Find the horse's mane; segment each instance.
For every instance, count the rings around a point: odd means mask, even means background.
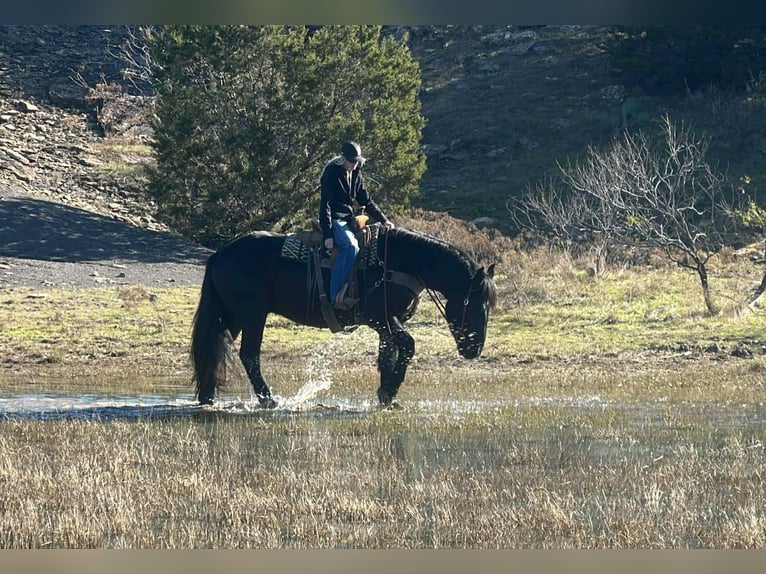
[[[402,227],[397,227],[389,231],[389,232],[396,236],[405,238],[409,241],[416,245],[426,246],[427,250],[436,252],[438,255],[445,254],[457,260],[461,266],[465,267],[470,276],[475,273],[479,266],[473,258],[463,250],[448,242],[422,232]]]
[[[397,237],[404,238],[416,245],[424,246],[434,253],[436,257],[441,256],[455,262],[460,266],[464,268],[469,276],[473,277],[481,267],[474,258],[460,248],[448,242],[425,233],[403,227],[396,227],[388,232]],[[493,279],[486,274],[480,287],[490,307],[494,308],[497,302],[497,291]]]

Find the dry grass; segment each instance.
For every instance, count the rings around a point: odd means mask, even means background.
[[[459,359],[446,326],[428,299],[409,324],[418,350],[399,396],[404,411],[235,413],[192,409],[188,417],[127,420],[46,420],[8,419],[0,421],[0,547],[261,548],[545,548],[762,547],[766,545],[765,439],[763,400],[766,349],[761,310],[705,317],[691,277],[667,267],[614,269],[605,277],[593,278],[582,261],[552,251],[506,253],[496,279],[503,300],[492,320],[484,357],[471,363]],[[138,287],[42,292],[14,288],[0,292],[0,388],[4,393],[191,392],[187,353],[189,332],[198,288],[149,289]],[[329,369],[334,383],[318,400],[373,396],[377,385],[375,336],[365,328],[349,335],[334,335],[271,317],[264,347],[263,370],[277,396],[291,397],[302,387],[312,360]],[[758,278],[756,271],[732,257],[722,260],[714,278],[722,292],[736,294]],[[234,373],[224,396],[248,396],[248,383]]]
[[[720,432],[706,425],[679,427],[677,418],[649,429],[627,430],[619,413],[603,413],[595,423],[551,409],[542,408],[475,416],[469,421],[396,412],[371,413],[360,418],[227,416],[213,413],[194,419],[99,423],[79,421],[5,421],[0,428],[0,548],[249,548],[614,548],[763,547],[766,541],[763,433]]]
[[[198,288],[168,288],[151,291],[142,286],[123,288],[100,288],[81,290],[52,290],[41,292],[26,288],[0,290],[0,332],[3,336],[3,352],[0,358],[0,371],[13,379],[15,374],[23,377],[36,370],[54,377],[83,377],[97,369],[120,378],[178,374],[186,372],[190,323],[198,297]]]

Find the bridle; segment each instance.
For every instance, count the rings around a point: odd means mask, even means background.
[[[431,299],[446,323],[452,328],[452,326],[446,312],[446,306],[439,297],[437,292],[427,286],[420,274],[416,274],[415,276]],[[460,326],[456,330],[462,332],[466,323],[468,307],[470,303],[471,294],[475,291],[481,290],[481,286],[474,289],[473,284],[473,277],[469,282],[468,291],[463,301],[463,306]],[[387,289],[387,281],[383,280],[384,298],[384,315],[386,318],[386,325],[390,334],[391,328],[388,319],[388,315],[387,304],[388,300]],[[384,279],[387,273],[388,255],[388,234],[386,232],[384,242],[384,252],[383,265]]]
[[[446,312],[446,305],[441,300],[436,292],[432,289],[426,286],[425,290],[448,325],[451,325]],[[459,333],[464,330],[467,316],[467,310],[470,303],[471,293],[480,289],[480,287],[474,289],[472,281],[469,284],[468,291],[463,301],[463,305],[461,323],[457,329]],[[420,276],[418,274],[418,279],[425,285]]]

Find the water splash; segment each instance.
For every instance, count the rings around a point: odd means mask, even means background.
[[[293,410],[298,410],[302,408],[311,407],[311,402],[324,391],[328,390],[333,384],[333,375],[331,367],[332,357],[336,356],[339,349],[339,338],[331,338],[325,343],[318,345],[309,356],[305,370],[306,381],[294,396],[286,398],[281,401],[282,408]]]

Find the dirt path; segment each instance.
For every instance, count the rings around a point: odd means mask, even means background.
[[[140,284],[151,286],[201,285],[205,261],[210,252],[170,234],[136,227],[114,218],[33,196],[20,188],[0,183],[0,286],[65,287],[79,287]]]

